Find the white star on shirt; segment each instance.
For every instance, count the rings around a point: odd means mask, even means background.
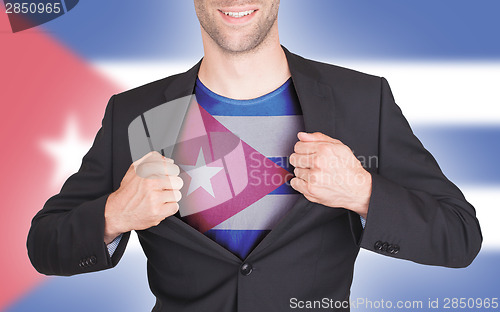
[[[205,161],[202,148],[201,147],[195,166],[178,164],[191,178],[191,180],[187,194],[188,195],[200,187],[201,187],[214,197],[215,197],[214,193],[210,179],[218,173],[224,167],[207,167]]]

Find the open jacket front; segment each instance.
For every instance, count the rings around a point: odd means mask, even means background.
[[[333,208],[314,203],[301,196],[286,215],[243,261],[174,215],[152,228],[137,232],[148,261],[148,276],[151,289],[157,299],[154,311],[290,311],[290,299],[317,300],[324,298],[341,301],[348,300],[354,263],[360,247],[398,258],[411,260],[419,263],[456,267],[466,266],[473,260],[480,248],[482,237],[474,209],[465,199],[459,189],[445,177],[434,159],[414,135],[393,98],[386,79],[305,59],[284,49],[301,106],[306,132],[320,132],[338,139],[351,148],[358,159],[365,159],[366,169],[372,174],[372,192],[366,226],[363,230],[359,215],[342,208]],[[105,203],[109,194],[117,189],[132,161],[127,127],[136,117],[153,108],[192,93],[201,61],[187,72],[160,80],[114,96],[109,101],[103,121],[92,148],[84,158],[80,170],[68,179],[60,193],[49,199],[42,210],[34,217],[28,238],[28,252],[33,265],[39,272],[50,275],[71,275],[107,269],[115,266],[123,255],[130,233],[124,234],[117,249],[111,258],[103,241]]]

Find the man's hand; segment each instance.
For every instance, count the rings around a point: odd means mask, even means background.
[[[183,184],[182,179],[178,176],[180,171],[179,167],[174,164],[173,160],[165,157],[156,152],[151,152],[132,164],[122,180],[119,189],[112,193],[108,198],[105,208],[105,225],[104,240],[107,245],[120,234],[133,230],[143,230],[157,225],[164,219],[176,213],[179,208],[178,202],[181,198],[181,193],[179,190]]]
[[[366,219],[371,192],[371,174],[365,170],[350,149],[340,141],[318,132],[310,133],[298,132],[299,141],[294,145],[294,152],[290,157],[290,164],[295,167],[294,171],[295,177],[290,182],[292,187],[301,193],[310,201],[333,207],[342,207],[354,211]]]

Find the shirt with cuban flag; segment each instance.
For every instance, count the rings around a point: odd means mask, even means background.
[[[176,163],[181,169],[180,177],[184,180],[179,211],[182,219],[202,233],[239,257],[243,260],[273,228],[290,209],[301,194],[291,188],[289,181],[293,176],[293,168],[289,163],[288,158],[297,140],[297,133],[304,130],[303,116],[291,78],[275,90],[258,98],[247,100],[236,100],[221,96],[208,89],[198,78],[196,82],[195,93],[197,104],[190,107],[185,120],[185,133],[180,135],[181,144],[177,144],[173,159],[182,159],[182,163]]]
[[[255,247],[273,228],[290,209],[301,194],[291,188],[289,181],[293,176],[293,168],[289,163],[289,157],[297,140],[297,133],[304,130],[302,111],[291,78],[281,86],[268,94],[249,100],[236,100],[221,96],[211,91],[197,78],[195,89],[195,94],[190,101],[176,143],[170,147],[174,161],[181,169],[180,176],[185,183],[181,190],[182,198],[179,202],[179,213],[182,220],[242,259],[246,258]],[[121,239],[121,234],[111,243],[107,245],[111,257]],[[160,134],[165,131],[163,127],[159,127]],[[360,218],[364,228],[365,219]]]

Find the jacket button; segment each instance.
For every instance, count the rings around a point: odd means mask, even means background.
[[[91,256],[89,259],[89,261],[91,265],[95,265],[97,261],[96,257],[95,256]]]
[[[374,245],[374,249],[376,250],[380,250],[382,249],[382,245],[383,245],[381,241],[377,241]]]
[[[84,268],[88,266],[88,265],[85,260],[87,259],[81,259],[79,265],[80,267]]]
[[[381,250],[385,252],[386,251],[387,251],[389,244],[386,242],[384,242],[381,247]]]
[[[245,263],[241,266],[240,270],[241,274],[245,276],[247,276],[251,274],[253,270],[253,268],[251,264]]]
[[[399,245],[394,245],[393,248],[393,254],[397,254],[398,253],[400,249]]]
[[[395,253],[394,252],[394,246],[391,244],[390,243],[387,247],[387,252],[391,254]]]

